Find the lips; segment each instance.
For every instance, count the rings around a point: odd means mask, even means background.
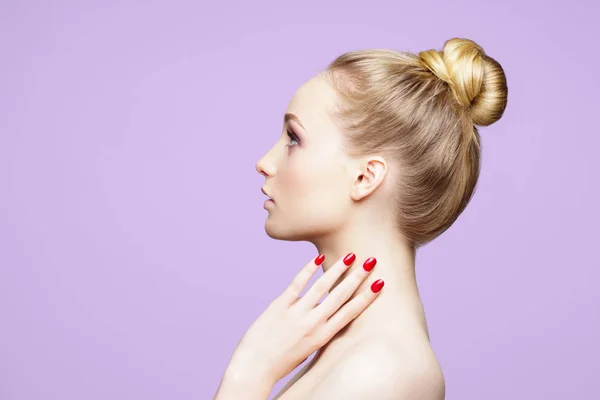
[[[261,188],[262,193],[266,195],[269,199],[269,200],[273,200],[272,199],[269,195],[264,189],[265,188]]]

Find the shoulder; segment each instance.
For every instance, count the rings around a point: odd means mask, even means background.
[[[334,398],[355,399],[376,398],[382,400],[443,400],[445,396],[445,385],[442,371],[432,351],[425,349],[412,349],[408,350],[400,348],[391,340],[378,340],[363,346],[341,362],[321,383],[316,389],[314,394],[314,398]]]

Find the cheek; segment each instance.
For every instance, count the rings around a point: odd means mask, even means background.
[[[310,240],[311,237],[324,235],[337,229],[343,225],[350,201],[348,196],[347,177],[340,166],[336,164],[334,158],[321,155],[310,159],[298,157],[291,159],[279,168],[274,193],[276,205],[266,222],[266,233],[273,238],[289,240]]]
[[[345,210],[345,178],[340,167],[331,162],[319,160],[309,160],[305,162],[291,163],[281,174],[281,188],[290,207],[290,211],[294,210],[295,217],[306,221],[318,219],[324,223],[326,220],[337,219],[337,215]]]
[[[285,161],[279,166],[277,176],[277,191],[281,196],[287,200],[293,199],[310,193],[311,187],[311,183],[314,179],[314,166],[312,160],[304,154],[296,154],[292,153],[287,156]],[[290,150],[293,152],[298,150]]]
[[[333,176],[334,174],[330,166],[315,157],[297,157],[290,160],[278,173],[278,188],[287,199],[299,199],[308,200],[314,196],[318,196],[331,182],[335,180]]]

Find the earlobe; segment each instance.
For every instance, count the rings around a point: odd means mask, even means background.
[[[388,165],[384,159],[380,157],[371,157],[362,161],[357,172],[353,187],[351,192],[351,196],[353,200],[357,201],[367,197],[377,189],[382,183],[387,172]]]

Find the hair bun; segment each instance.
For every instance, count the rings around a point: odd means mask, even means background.
[[[445,42],[443,51],[429,50],[423,51],[418,54],[421,64],[449,85],[454,96],[460,105],[469,109],[475,125],[486,126],[495,122],[501,118],[506,107],[508,90],[503,68],[497,61],[486,55],[481,46],[471,40],[462,38],[453,38]]]

